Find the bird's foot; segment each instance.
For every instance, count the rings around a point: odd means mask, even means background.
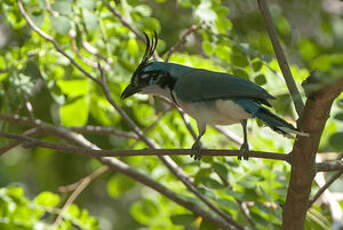
[[[191,157],[194,158],[194,160],[201,160],[201,146],[200,142],[196,142],[192,145],[192,149],[191,147],[193,154],[192,153]]]
[[[248,155],[249,149],[249,147],[247,142],[246,142],[244,143],[243,143],[240,149],[240,155],[238,156],[238,160],[241,160],[243,156],[244,161],[245,160],[248,160],[249,158],[249,153]]]

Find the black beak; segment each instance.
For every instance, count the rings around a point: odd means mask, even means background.
[[[126,98],[131,96],[136,93],[140,91],[140,89],[139,88],[134,86],[131,84],[129,84],[126,88],[121,95],[121,99],[126,99]]]

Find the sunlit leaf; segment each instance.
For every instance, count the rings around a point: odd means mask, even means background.
[[[107,184],[107,190],[110,196],[114,197],[112,198],[117,198],[122,195],[126,192],[133,188],[135,183],[134,182],[133,180],[127,177],[120,174],[118,174],[113,176],[109,179],[109,180]]]
[[[56,17],[50,16],[50,21],[52,26],[58,33],[62,34],[66,34],[70,31],[71,27],[69,19],[65,16],[60,16]]]
[[[80,126],[86,124],[86,123],[88,119],[88,112],[89,110],[88,101],[86,97],[82,97],[70,103],[65,105],[63,105],[60,109],[60,115],[62,123],[65,126]]]
[[[84,21],[88,32],[91,32],[97,29],[98,27],[98,19],[95,14],[90,11],[86,9],[85,9],[82,11],[83,15],[83,19]]]
[[[48,207],[55,207],[60,201],[60,197],[56,194],[49,192],[46,191],[39,194],[34,200],[36,204]]]
[[[68,95],[69,96],[73,97],[87,94],[89,91],[89,81],[86,79],[80,79],[76,80],[61,80],[57,81],[57,84],[60,88],[62,92],[63,93]]]
[[[55,1],[52,5],[52,9],[63,15],[68,15],[72,13],[72,10],[71,1],[67,0],[58,0],[60,1]]]

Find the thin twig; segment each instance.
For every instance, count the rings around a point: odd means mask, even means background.
[[[30,18],[25,10],[21,1],[18,1],[18,3],[19,9],[21,13],[30,27],[42,37],[53,44],[56,50],[64,56],[78,69],[88,78],[98,83],[98,84],[102,84],[101,83],[98,79],[94,78],[91,74],[84,69],[72,58],[65,52],[64,52],[53,38],[49,35],[44,32],[39,28],[35,25],[31,18]]]
[[[135,28],[121,15],[119,11],[111,6],[110,3],[105,3],[107,7],[112,13],[113,15],[119,19],[121,23],[135,34],[137,38],[144,42],[146,42],[145,37],[142,33]],[[153,55],[156,60],[162,60],[161,58],[156,51],[155,51]]]
[[[74,127],[70,127],[54,126],[43,121],[38,119],[35,119],[31,120],[30,118],[23,116],[16,115],[10,116],[3,114],[0,113],[0,120],[1,120],[14,123],[18,125],[28,126],[35,127],[43,127],[41,128],[52,127],[61,128],[81,133],[90,133],[108,135],[112,135],[126,138],[139,139],[137,135],[135,133],[131,132],[127,132],[120,130],[115,129],[111,127],[99,126],[90,126],[92,125]]]
[[[246,203],[245,203],[241,201],[237,200],[238,203],[241,209],[244,216],[252,227],[256,228],[256,224],[254,220],[251,218],[249,209]]]
[[[85,126],[78,126],[68,127],[66,128],[79,133],[91,133],[105,135],[112,135],[121,137],[126,138],[130,138],[134,139],[139,140],[138,136],[135,133],[131,132],[127,132],[120,130],[115,129],[111,127],[99,126],[87,125]]]
[[[241,146],[243,142],[241,138],[240,138],[235,134],[227,130],[222,127],[216,125],[212,126],[219,132],[221,133],[230,140],[237,144],[237,145]]]
[[[185,44],[187,40],[186,40],[188,36],[189,36],[197,30],[200,26],[200,24],[193,24],[181,37],[176,44],[172,47],[170,49],[166,56],[165,61],[166,62],[168,62],[172,54],[179,49]]]
[[[268,7],[265,0],[257,0],[261,13],[265,19],[267,30],[273,46],[275,54],[284,78],[286,82],[287,86],[289,90],[295,106],[298,116],[300,116],[301,115],[304,108],[304,104],[301,97],[291,72],[286,58],[279,41],[276,30],[273,24],[270,12],[269,11]]]
[[[331,177],[317,192],[309,201],[309,209],[316,201],[329,187],[332,184],[343,174],[343,171],[338,171],[340,172],[337,172],[333,175]]]
[[[2,155],[13,148],[14,148],[19,145],[23,143],[25,141],[21,140],[18,139],[14,141],[5,146],[0,149],[0,156]],[[35,136],[40,134],[41,132],[41,130],[36,128],[31,128],[33,129],[28,130],[23,133],[23,135],[28,136]]]
[[[63,220],[63,216],[71,204],[74,203],[74,202],[81,193],[90,183],[92,181],[101,175],[109,169],[109,167],[107,166],[103,166],[94,171],[93,173],[88,176],[81,179],[80,182],[76,188],[73,192],[69,197],[62,208],[55,221],[52,226],[53,226],[52,229],[54,229],[58,227],[61,223]]]
[[[320,172],[335,171],[343,171],[343,161],[339,160],[335,160],[337,161],[328,161],[317,163],[316,164],[316,172]]]
[[[177,106],[176,107],[183,121],[186,126],[186,127],[191,135],[192,135],[193,139],[196,140],[197,136],[195,132],[190,123],[188,116]]]
[[[339,203],[330,191],[326,188],[328,184],[332,182],[332,178],[334,180],[335,174],[327,183],[325,180],[324,173],[320,173],[316,175],[315,180],[320,187],[321,187],[315,196],[311,199],[310,199],[308,208],[310,208],[319,197],[321,197],[324,203],[328,204],[330,211],[330,212],[332,219],[332,229],[336,230],[341,229],[342,229],[343,225],[343,220],[342,222],[343,216],[343,212],[342,208]]]
[[[108,170],[108,168],[107,166],[103,166],[94,171],[90,174],[87,176],[82,178],[76,182],[75,183],[63,186],[59,186],[58,190],[63,193],[75,190],[83,181],[88,181],[90,182],[98,177]]]

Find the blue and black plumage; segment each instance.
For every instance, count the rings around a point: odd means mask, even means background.
[[[235,76],[229,74],[188,67],[183,65],[172,63],[149,61],[156,48],[157,42],[157,34],[150,40],[146,34],[147,47],[142,61],[132,76],[131,82],[121,95],[123,99],[136,93],[153,94],[167,98],[172,101],[195,119],[200,133],[192,147],[195,159],[200,159],[200,139],[204,134],[206,130],[206,124],[211,124],[228,125],[236,123],[242,123],[244,134],[244,142],[241,147],[241,155],[248,160],[248,147],[246,127],[247,119],[257,117],[270,127],[275,131],[291,138],[291,133],[299,135],[307,135],[270,111],[262,105],[271,106],[268,99],[274,99],[274,97],[261,87],[246,79]]]

